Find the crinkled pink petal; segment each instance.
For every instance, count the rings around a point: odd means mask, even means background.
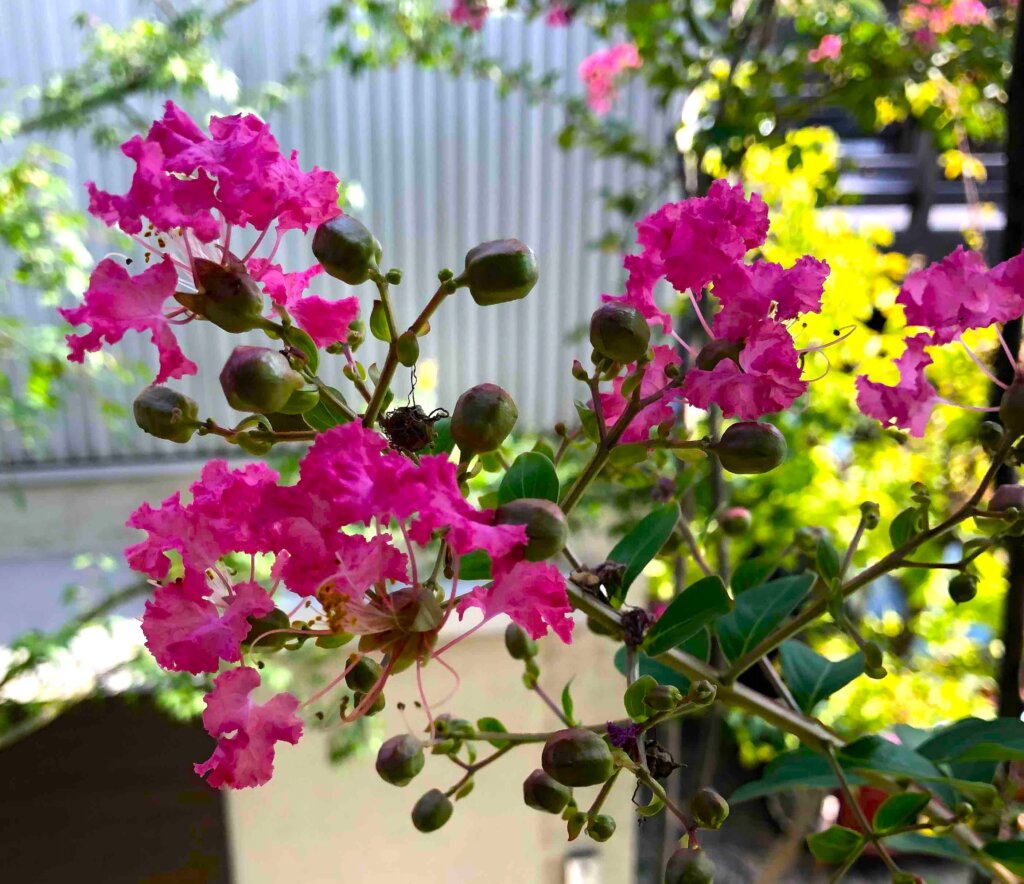
[[[473,590],[459,602],[460,617],[471,607],[481,608],[486,620],[504,613],[536,639],[546,635],[549,628],[556,633],[563,642],[570,643],[573,629],[572,608],[567,596],[565,579],[555,566],[546,563],[519,561],[506,571],[497,571],[493,584]]]
[[[245,788],[264,784],[272,777],[276,742],[297,743],[302,734],[302,724],[295,714],[299,705],[298,699],[288,693],[278,694],[262,705],[253,703],[250,695],[260,684],[259,672],[249,667],[242,667],[222,673],[215,681],[213,690],[205,697],[206,707],[203,716],[204,726],[210,735],[219,738],[216,749],[206,762],[195,765],[196,774],[209,776],[208,782],[213,787]]]
[[[156,383],[197,373],[197,366],[187,358],[181,350],[164,313],[164,304],[174,295],[177,284],[177,273],[169,257],[133,277],[123,267],[111,259],[102,260],[93,271],[82,305],[58,310],[60,315],[72,325],[90,325],[90,331],[85,335],[72,334],[67,336],[70,361],[83,362],[85,352],[99,351],[104,343],[117,344],[128,330],[143,332],[148,330],[159,354],[159,366]]]
[[[248,262],[248,268],[251,276],[260,282],[266,292],[274,302],[288,309],[297,325],[311,337],[318,346],[323,347],[347,339],[350,324],[358,318],[359,305],[358,298],[350,297],[337,300],[328,300],[316,295],[304,295],[312,278],[323,272],[323,265],[317,264],[302,272],[284,273],[279,265],[270,264],[264,259],[253,259]]]
[[[196,673],[217,671],[220,661],[237,662],[240,658],[240,644],[251,629],[247,617],[258,617],[270,612],[275,605],[266,591],[257,583],[247,582],[236,585],[233,594],[223,599],[223,610],[206,597],[211,591],[200,578],[156,588],[153,600],[146,602],[142,624],[147,646],[159,664],[169,670]]]
[[[666,334],[672,330],[672,318],[670,314],[660,309],[654,299],[654,288],[661,278],[663,271],[662,265],[642,254],[624,256],[624,266],[628,273],[624,296],[602,295],[602,301],[622,303],[637,310],[653,325],[659,325]]]
[[[693,406],[706,409],[712,404],[717,405],[725,416],[751,420],[785,409],[806,391],[807,385],[801,378],[799,356],[787,329],[773,320],[765,320],[752,328],[739,355],[739,365],[731,359],[723,359],[711,370],[689,368],[681,388],[686,399]]]
[[[907,276],[896,302],[903,305],[908,325],[927,327],[934,332],[934,342],[938,344],[951,342],[967,329],[986,327],[997,322],[1005,322],[1024,313],[1024,290],[1020,285],[1020,262],[1015,258],[989,271],[980,255],[961,246],[941,261]]]
[[[661,424],[675,421],[677,414],[671,402],[680,395],[678,387],[673,387],[659,400],[641,410],[633,419],[621,437],[623,443],[644,441],[649,438],[651,429]],[[670,381],[664,370],[670,365],[681,365],[681,359],[671,346],[657,345],[653,349],[653,359],[648,365],[640,386],[640,397],[645,398],[650,397],[667,386]],[[613,392],[601,394],[600,398],[606,426],[613,426],[625,410],[627,401],[622,392],[625,376],[613,380]],[[627,375],[633,371],[634,366],[630,366]]]
[[[769,317],[779,320],[790,320],[802,313],[820,312],[824,282],[829,272],[828,264],[805,255],[789,268],[763,260],[750,265],[737,263],[730,266],[715,280],[713,291],[720,303],[720,310],[715,314],[713,328],[716,337],[737,341],[743,339],[755,325]]]
[[[900,372],[900,380],[895,387],[871,381],[865,376],[859,376],[856,381],[858,406],[865,415],[876,419],[887,425],[893,425],[910,431],[913,436],[922,437],[938,396],[936,390],[925,377],[924,370],[933,361],[925,351],[925,347],[937,343],[929,334],[923,333],[907,339],[905,352],[894,361]]]

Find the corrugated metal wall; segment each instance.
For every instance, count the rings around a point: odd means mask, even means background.
[[[454,298],[441,309],[423,353],[439,361],[437,403],[450,406],[463,388],[481,381],[499,381],[515,395],[526,425],[542,426],[571,415],[574,391],[564,339],[585,321],[601,293],[621,287],[619,259],[587,247],[613,220],[600,209],[599,190],[621,188],[635,172],[616,162],[597,161],[584,151],[562,152],[554,143],[562,118],[557,107],[528,106],[520,94],[501,100],[489,83],[405,67],[352,79],[334,70],[270,120],[284,148],[298,148],[304,168],[317,164],[363,186],[367,206],[359,213],[385,246],[385,266],[402,268],[405,277],[395,296],[400,322],[409,322],[436,286],[436,271],[445,265],[458,269],[466,251],[479,241],[513,234],[532,245],[543,268],[539,286],[525,301],[481,310],[467,297]],[[72,62],[78,54],[78,35],[69,20],[85,9],[116,25],[126,23],[140,8],[128,0],[4,0],[0,15],[0,80],[27,85]],[[238,74],[244,89],[283,76],[301,51],[316,59],[329,53],[330,36],[322,22],[323,1],[261,0],[233,21],[221,56]],[[83,396],[55,421],[51,441],[26,452],[10,434],[0,437],[0,464],[91,463],[181,455],[181,448],[106,425]],[[598,46],[584,28],[553,29],[512,19],[490,21],[485,32],[490,49],[513,65],[528,59],[539,69],[561,71],[566,86],[579,89],[575,69]],[[200,364],[200,377],[185,380],[180,387],[200,400],[205,413],[231,420],[214,378],[237,339],[194,325],[184,329],[185,351]],[[132,165],[115,152],[99,153],[85,136],[60,136],[52,144],[73,158],[69,176],[81,198],[80,182],[93,178],[114,191],[127,184]],[[623,94],[620,108],[654,139],[667,138],[668,122],[635,86]],[[292,233],[279,255],[296,269],[312,263],[307,241]],[[18,309],[40,323],[48,318],[28,292],[17,293]],[[151,349],[132,334],[123,346],[124,353],[149,359]],[[139,113],[157,114],[158,102],[147,108],[135,101]],[[408,377],[398,377],[397,393],[406,392]],[[358,292],[367,309],[371,291]]]

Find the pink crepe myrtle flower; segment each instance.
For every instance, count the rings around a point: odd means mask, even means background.
[[[91,328],[87,334],[69,334],[66,339],[69,347],[68,360],[82,363],[86,353],[100,350],[103,344],[118,343],[127,331],[148,332],[159,353],[158,383],[196,373],[198,367],[184,355],[173,333],[164,305],[175,295],[177,274],[170,259],[166,258],[133,277],[125,268],[109,258],[102,261],[93,272],[82,303],[76,307],[58,309],[59,314],[72,325],[87,325]]]
[[[337,177],[318,168],[303,173],[294,154],[283,155],[267,124],[250,114],[211,118],[208,135],[180,108],[168,101],[163,117],[152,125],[145,138],[137,135],[122,146],[122,152],[137,164],[129,190],[121,196],[102,191],[89,181],[90,211],[110,226],[118,226],[146,249],[145,260],[160,259],[135,278],[109,258],[97,265],[83,304],[60,312],[72,324],[90,326],[89,333],[69,335],[69,360],[81,361],[84,353],[118,341],[129,330],[150,331],[159,355],[158,382],[196,372],[196,365],[183,355],[171,327],[195,319],[197,314],[185,306],[166,303],[178,293],[181,304],[188,304],[187,297],[203,290],[196,273],[197,260],[215,262],[240,273],[246,265],[272,277],[264,283],[271,295],[320,346],[346,339],[349,325],[357,317],[358,303],[354,298],[332,301],[303,293],[313,273],[285,274],[271,262],[287,230],[303,231],[339,215]],[[230,251],[233,227],[255,227],[256,241],[241,260]],[[276,236],[267,258],[249,260],[276,223]]]
[[[552,2],[545,16],[545,22],[548,26],[555,27],[564,27],[570,25],[572,21],[573,13],[572,7],[566,3],[556,2]]]
[[[593,53],[580,64],[578,71],[579,76],[586,88],[588,105],[598,114],[604,114],[610,111],[616,95],[616,83],[625,70],[641,68],[643,62],[634,43],[623,43]]]
[[[544,636],[549,628],[565,643],[570,643],[573,629],[572,608],[567,596],[565,579],[554,565],[541,562],[518,561],[507,568],[496,561],[494,579],[488,586],[476,589],[462,598],[459,605],[460,617],[473,606],[482,610],[485,621],[504,613],[536,639]]]
[[[859,376],[856,381],[858,406],[863,413],[884,423],[908,430],[916,437],[922,437],[931,413],[938,399],[936,390],[925,377],[924,370],[933,360],[924,350],[935,342],[929,334],[922,333],[907,339],[905,352],[894,361],[900,372],[900,380],[894,387],[871,381],[865,376]]]
[[[486,0],[454,0],[449,11],[449,17],[452,23],[465,26],[475,31],[481,30],[490,11]]]
[[[347,339],[350,324],[358,318],[359,308],[358,298],[353,296],[336,300],[328,300],[318,295],[305,293],[312,279],[323,273],[323,267],[317,263],[304,271],[285,273],[280,265],[272,264],[264,258],[249,260],[248,269],[253,279],[259,282],[273,302],[286,310],[295,321],[296,325],[308,334],[319,348]]]
[[[215,680],[213,690],[205,697],[206,708],[203,714],[203,724],[208,733],[217,739],[217,745],[209,760],[195,766],[195,772],[201,776],[209,774],[208,783],[214,787],[247,788],[264,784],[272,777],[276,742],[296,744],[302,736],[302,723],[295,715],[300,701],[289,693],[277,694],[264,704],[253,703],[251,695],[261,682],[257,669],[241,667],[223,673]]]
[[[982,257],[976,252],[966,250],[961,246],[941,261],[908,275],[896,300],[903,306],[908,325],[927,327],[934,333],[935,343],[942,344],[956,339],[965,331],[1008,321],[1024,313],[1024,256],[1019,255],[988,270]]]
[[[142,625],[147,647],[161,666],[168,670],[194,673],[217,672],[220,660],[235,662],[240,661],[240,644],[250,630],[249,617],[260,617],[270,612],[275,605],[268,594],[258,583],[248,582],[237,584],[232,591],[215,602],[209,598],[213,591],[205,582],[193,577],[156,588],[153,600],[146,602]]]
[[[988,9],[982,0],[919,0],[908,5],[902,12],[903,23],[910,29],[914,30],[915,38],[929,49],[935,46],[935,36],[944,34],[955,27],[991,26],[992,20]],[[922,35],[928,35],[929,40]]]
[[[800,356],[786,327],[770,318],[749,327],[737,359],[723,358],[710,371],[695,367],[689,369],[683,381],[682,390],[685,399],[692,405],[705,409],[715,403],[726,417],[736,417],[742,420],[753,420],[788,407],[807,390],[807,383],[801,379]]]
[[[835,60],[840,56],[842,48],[842,38],[836,35],[822,35],[822,37],[817,47],[809,51],[807,57],[809,62],[813,63],[817,63],[824,60]]]
[[[620,438],[623,443],[646,441],[652,429],[662,424],[674,422],[677,416],[670,399],[680,394],[676,389],[641,410],[633,419]],[[653,358],[648,365],[639,386],[640,398],[649,398],[665,388],[671,383],[665,372],[670,365],[680,367],[683,361],[670,345],[656,345],[653,349]],[[620,377],[613,380],[613,393],[601,393],[600,400],[606,426],[611,427],[619,420],[627,405],[627,398],[621,394],[626,377]],[[630,366],[629,372],[633,372],[634,366]]]

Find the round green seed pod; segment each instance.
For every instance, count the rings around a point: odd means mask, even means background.
[[[1024,383],[1016,379],[1003,394],[999,405],[999,418],[1010,438],[1016,439],[1024,435]]]
[[[287,359],[282,353],[267,348],[251,346],[240,346],[235,348],[220,374],[220,383],[229,404],[237,410],[260,413],[280,412],[294,393],[304,385],[303,377],[292,368]]]
[[[424,766],[425,758],[421,742],[409,734],[402,734],[386,740],[379,750],[375,765],[376,772],[387,782],[397,786],[404,787],[418,775]]]
[[[568,538],[568,522],[557,504],[545,499],[533,498],[522,498],[500,505],[495,512],[495,522],[499,524],[522,525],[526,527],[527,543],[524,554],[527,560],[533,562],[545,560],[559,553],[564,547]]]
[[[536,769],[524,780],[523,787],[524,802],[528,807],[540,811],[553,814],[560,814],[568,804],[572,796],[571,790],[555,780],[541,769]]]
[[[692,798],[690,806],[691,814],[699,827],[707,829],[718,829],[723,825],[729,814],[730,810],[728,802],[718,793],[714,790],[709,788],[702,788]]]
[[[471,296],[478,305],[487,306],[521,299],[531,291],[537,282],[539,274],[536,258],[530,247],[515,239],[505,239],[482,243],[469,251],[465,259],[465,270],[459,279],[468,285]]]
[[[444,793],[437,789],[432,789],[423,795],[416,803],[412,811],[412,820],[416,829],[425,833],[433,832],[442,827],[451,817],[453,813],[453,803]]]
[[[718,522],[724,534],[731,537],[744,536],[749,530],[752,523],[752,513],[744,507],[729,507],[718,516]]]
[[[213,261],[199,258],[192,263],[198,290],[193,302],[199,308],[194,311],[229,333],[241,333],[261,327],[267,323],[262,316],[263,298],[257,284],[249,275],[243,264],[230,260],[226,266]]]
[[[515,623],[510,622],[506,628],[504,638],[506,649],[512,658],[518,660],[524,660],[534,657],[537,652],[537,644],[526,632],[522,627]]]
[[[380,692],[365,713],[366,716],[371,717],[383,711],[386,707],[386,699],[384,693]],[[361,704],[367,695],[358,691],[353,694],[353,702],[356,707]]]
[[[959,605],[973,600],[977,594],[977,578],[970,574],[960,573],[951,578],[948,585],[948,593],[952,601]]]
[[[991,454],[997,450],[1003,442],[1005,435],[1003,427],[998,423],[994,421],[984,421],[979,425],[978,434],[978,439],[985,451]]]
[[[787,449],[785,438],[775,426],[764,422],[742,421],[729,426],[716,444],[709,448],[718,457],[724,469],[735,474],[759,474],[768,472],[780,465],[786,457]]]
[[[646,692],[643,699],[644,704],[649,708],[655,711],[668,711],[677,707],[683,701],[683,695],[676,686],[659,684]]]
[[[675,850],[665,868],[664,884],[713,884],[715,867],[713,863],[704,851],[686,847]]]
[[[586,827],[586,832],[591,839],[598,842],[604,842],[609,840],[615,832],[616,826],[614,818],[605,814],[599,814],[590,819]]]
[[[378,663],[369,657],[363,656],[352,667],[345,676],[346,684],[350,690],[366,693],[372,690],[382,674],[382,668]],[[347,665],[351,665],[355,654],[348,658]]]
[[[450,432],[460,450],[467,454],[480,454],[496,450],[511,432],[518,418],[518,410],[511,396],[502,388],[493,384],[485,383],[473,387],[463,393],[457,401],[450,422]]]
[[[545,743],[542,753],[542,767],[549,776],[568,787],[584,787],[604,783],[613,772],[614,768],[611,751],[604,739],[592,731],[581,728],[568,728],[552,734]]]
[[[382,253],[381,245],[364,225],[352,216],[342,215],[322,224],[317,228],[313,238],[312,249],[314,255],[328,274],[350,285],[358,285],[370,278],[371,273],[377,270]]]
[[[641,313],[634,308],[621,304],[609,303],[601,307],[592,314],[590,326],[590,341],[593,347],[601,356],[616,362],[627,364],[635,362],[645,354],[650,342],[650,326]]]
[[[136,424],[145,432],[158,438],[179,443],[187,443],[198,427],[198,404],[191,398],[167,387],[154,385],[146,388],[135,398],[133,405],[133,413]]]
[[[740,353],[742,349],[742,343],[721,339],[716,339],[709,342],[700,350],[695,359],[695,365],[699,370],[712,371],[722,360],[729,359],[738,363]]]

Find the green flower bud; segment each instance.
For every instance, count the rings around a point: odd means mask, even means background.
[[[870,678],[877,680],[883,680],[888,674],[887,669],[883,666],[879,666],[877,667],[865,667],[865,674]]]
[[[472,387],[461,395],[457,401],[451,418],[450,429],[453,438],[461,451],[467,454],[479,454],[496,450],[511,432],[518,418],[518,410],[511,396],[502,388],[493,384],[486,383]]]
[[[998,423],[994,421],[984,421],[979,425],[978,434],[978,439],[984,450],[990,454],[995,452],[1003,443],[1005,436],[1003,427]]]
[[[676,686],[660,684],[648,690],[644,697],[643,703],[649,708],[656,711],[668,711],[677,707],[683,700],[683,695]]]
[[[415,334],[409,330],[400,335],[396,343],[397,355],[399,363],[406,367],[410,367],[414,366],[419,358],[420,352],[419,342]]]
[[[464,271],[458,280],[468,285],[472,297],[478,305],[486,306],[522,299],[532,290],[538,279],[538,268],[535,256],[530,248],[515,238],[481,243],[466,254]]]
[[[386,708],[386,699],[384,693],[380,692],[369,707],[364,714],[369,717],[376,715]],[[368,694],[356,691],[353,696],[353,702],[355,706],[360,705],[365,699]]]
[[[676,849],[669,860],[665,869],[664,884],[713,884],[715,867],[713,863],[704,851],[686,847]]]
[[[768,472],[781,464],[786,457],[787,449],[785,438],[775,426],[764,422],[742,421],[729,426],[716,444],[708,447],[719,459],[724,469],[735,474],[759,474]]]
[[[542,767],[549,776],[566,786],[577,787],[597,785],[605,782],[611,775],[614,769],[611,751],[604,739],[592,731],[581,728],[568,728],[552,734],[545,743],[542,753]]]
[[[616,826],[615,820],[611,816],[604,814],[598,814],[589,820],[586,827],[586,832],[591,839],[598,842],[604,842],[609,840],[615,832]]]
[[[1002,395],[999,408],[999,417],[1007,434],[1012,439],[1016,439],[1024,435],[1024,383],[1016,379]]]
[[[525,804],[532,809],[553,814],[560,814],[568,804],[572,796],[571,790],[555,780],[541,769],[536,769],[523,781],[523,795]]]
[[[695,365],[699,370],[712,371],[722,360],[729,359],[737,363],[742,349],[742,343],[721,339],[715,339],[706,344],[695,357]]]
[[[870,531],[875,529],[880,522],[880,511],[879,506],[876,502],[870,501],[865,501],[860,505],[860,509],[865,529]]]
[[[524,660],[534,657],[537,652],[537,644],[526,632],[522,627],[515,623],[510,622],[506,628],[504,637],[506,649],[512,658],[518,660]]]
[[[315,388],[310,387],[296,390],[291,395],[285,404],[281,409],[281,413],[288,414],[302,414],[313,408],[319,403],[320,397],[319,391]]]
[[[624,364],[633,363],[646,353],[650,340],[650,326],[640,312],[634,308],[625,305],[611,303],[601,307],[592,314],[590,325],[590,341],[595,350],[603,357]]]
[[[748,532],[752,523],[752,514],[744,507],[729,507],[718,516],[718,522],[724,534],[733,537],[742,536]]]
[[[350,285],[358,285],[370,278],[371,273],[377,270],[382,253],[381,245],[363,224],[350,215],[342,215],[320,225],[315,232],[312,245],[313,254],[328,274]]]
[[[136,424],[145,432],[158,438],[179,443],[187,443],[199,425],[197,420],[198,406],[193,399],[167,387],[154,385],[146,388],[137,396],[133,404],[133,413]]]
[[[454,278],[454,272],[448,268],[444,268],[439,270],[437,275],[440,282],[444,283],[449,281]]]
[[[424,766],[425,760],[423,749],[419,740],[407,733],[387,739],[383,744],[378,753],[375,766],[377,772],[386,782],[403,788],[418,775]]]
[[[261,457],[271,450],[274,444],[272,440],[251,432],[245,432],[238,434],[235,438],[236,444],[244,451],[252,456]]]
[[[262,317],[263,299],[257,284],[249,275],[243,265],[235,261],[229,261],[227,266],[200,258],[193,261],[194,273],[198,291],[194,296],[189,295],[178,297],[186,306],[229,333],[241,333],[265,326],[267,321]]]
[[[221,386],[229,404],[237,410],[261,413],[279,412],[287,404],[293,393],[304,385],[303,378],[292,368],[287,359],[282,353],[266,348],[251,346],[240,346],[235,348],[221,372],[220,377]]]
[[[416,829],[425,833],[433,832],[442,827],[451,817],[453,813],[453,803],[444,793],[437,789],[432,789],[423,795],[416,803],[412,811],[412,820]]]
[[[558,505],[549,500],[536,498],[521,498],[501,505],[495,510],[495,524],[524,525],[526,530],[527,542],[525,550],[525,558],[532,562],[541,561],[552,557],[563,549],[568,537],[568,525],[565,517]]]
[[[386,275],[386,279],[389,284],[397,286],[401,283],[403,275],[401,270],[397,268],[391,268]]]
[[[956,804],[954,808],[954,814],[958,820],[966,820],[974,815],[974,806],[968,802],[962,801]]]
[[[948,585],[948,594],[952,601],[959,605],[971,601],[977,594],[977,579],[973,574],[960,573],[951,578]]]
[[[702,679],[692,683],[687,694],[687,699],[692,703],[699,705],[709,705],[714,702],[717,692],[717,687],[707,680]]]
[[[357,655],[353,654],[348,657],[347,666],[352,666],[345,677],[346,684],[351,691],[367,693],[371,691],[380,678],[382,673],[381,666],[371,658],[363,656],[353,665],[353,660]]]
[[[723,825],[729,814],[730,809],[727,801],[713,789],[703,787],[692,798],[690,806],[691,814],[699,827],[707,829],[718,829]]]

